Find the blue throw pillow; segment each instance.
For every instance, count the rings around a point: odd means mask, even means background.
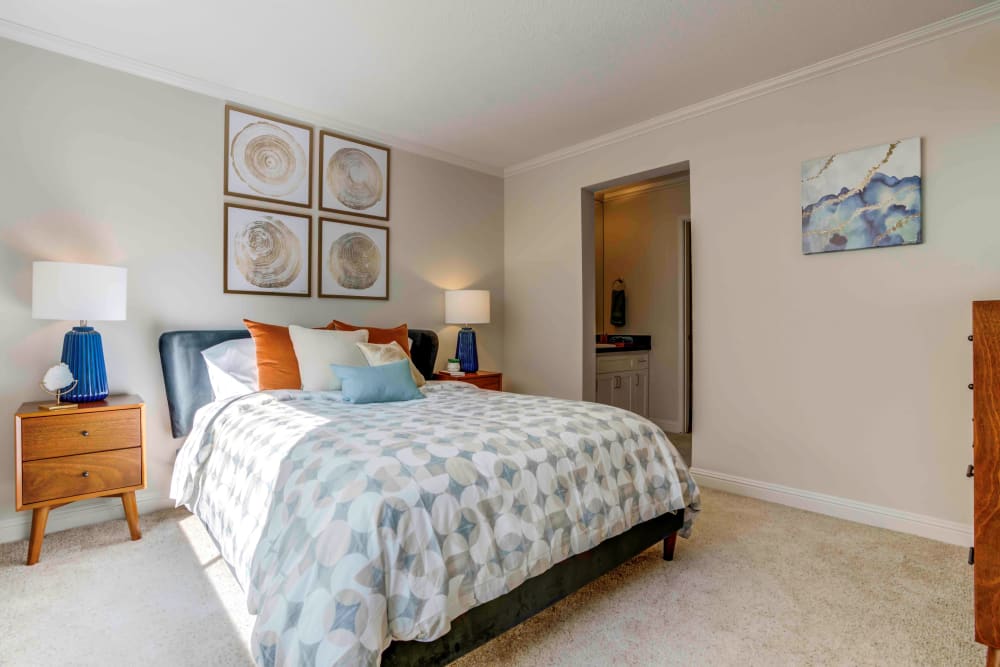
[[[345,401],[356,404],[403,401],[425,398],[417,387],[412,377],[408,360],[402,360],[377,366],[365,367],[346,366],[331,364],[332,370],[342,382],[342,394]]]

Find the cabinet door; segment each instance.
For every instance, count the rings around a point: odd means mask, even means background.
[[[613,405],[613,396],[614,374],[598,374],[596,386],[596,402],[607,405]]]
[[[611,405],[624,409],[629,410],[630,406],[631,386],[630,382],[632,373],[617,373],[612,376],[612,388]]]
[[[648,417],[648,373],[644,371],[631,374],[628,378],[631,392],[630,390],[629,410],[643,417]]]

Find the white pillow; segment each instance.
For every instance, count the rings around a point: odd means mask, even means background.
[[[216,400],[222,400],[258,391],[259,385],[255,346],[253,338],[242,338],[223,342],[202,351],[201,355],[205,361],[213,394]]]
[[[290,325],[289,334],[297,357],[303,390],[312,391],[341,390],[341,381],[331,369],[331,364],[354,366],[368,366],[366,359],[355,343],[366,343],[369,335],[368,330],[347,331],[319,330]]]

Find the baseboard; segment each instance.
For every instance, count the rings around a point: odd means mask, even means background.
[[[679,433],[682,429],[680,422],[673,420],[667,420],[650,418],[650,420],[667,433]]]
[[[52,511],[48,517],[46,535],[81,526],[93,524],[115,519],[125,520],[120,498],[99,498],[69,505]],[[12,542],[27,539],[29,535],[32,512],[24,511],[13,517],[0,521],[0,543]],[[141,514],[175,506],[174,502],[168,498],[137,495],[137,506]]]
[[[961,546],[971,546],[973,542],[973,527],[969,525],[886,507],[751,479],[695,467],[691,469],[699,485],[772,502],[864,524],[919,536]]]

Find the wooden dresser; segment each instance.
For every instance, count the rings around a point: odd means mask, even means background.
[[[48,515],[51,510],[75,501],[104,496],[120,496],[132,539],[141,539],[134,491],[145,488],[146,480],[145,455],[145,407],[140,397],[132,395],[110,396],[104,401],[82,404],[76,409],[50,411],[39,408],[40,402],[24,403],[15,416],[15,478],[16,510],[33,510],[27,565],[34,565],[39,559]]]
[[[463,376],[453,376],[440,371],[435,373],[433,379],[437,381],[460,381],[473,384],[480,388],[489,390],[502,391],[502,373],[495,371],[484,371],[480,371],[467,373]]]
[[[974,478],[974,533],[975,636],[977,641],[987,646],[987,666],[1000,667],[1000,301],[973,302],[973,365],[974,423],[973,468],[968,471]]]

